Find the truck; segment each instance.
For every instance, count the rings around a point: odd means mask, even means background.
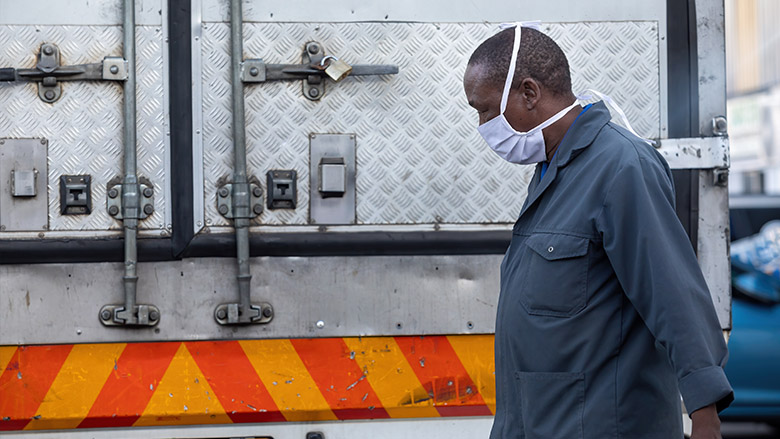
[[[32,0],[0,3],[0,436],[12,438],[194,437],[359,438],[487,436],[495,409],[493,338],[500,264],[534,169],[502,162],[477,136],[477,120],[461,89],[468,55],[503,22],[542,20],[542,30],[557,41],[570,59],[574,90],[597,89],[620,104],[639,135],[651,140],[674,170],[677,212],[696,251],[724,332],[730,330],[728,172],[723,1],[710,0],[627,2],[617,0],[522,3],[493,0],[412,2],[203,0]]]

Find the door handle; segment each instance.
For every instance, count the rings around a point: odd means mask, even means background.
[[[259,83],[283,80],[303,80],[303,96],[311,100],[320,100],[325,93],[325,83],[324,79],[328,76],[325,71],[320,65],[325,57],[322,45],[317,42],[309,42],[304,47],[301,64],[268,64],[262,59],[244,59],[241,68],[241,78],[244,83]],[[399,73],[398,65],[359,65],[353,65],[349,76],[393,75]]]

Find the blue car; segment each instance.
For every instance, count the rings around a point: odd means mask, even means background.
[[[731,421],[764,421],[780,428],[780,220],[765,223],[758,234],[732,241],[732,330],[729,342],[730,355],[725,371],[735,391],[735,399],[729,408],[721,412],[721,419]],[[735,225],[732,209],[732,231]]]
[[[730,357],[725,370],[735,392],[735,399],[729,408],[720,413],[723,420],[767,421],[780,428],[780,301],[777,296],[777,291],[767,282],[761,280],[756,273],[735,273],[733,277],[732,330],[729,342]]]

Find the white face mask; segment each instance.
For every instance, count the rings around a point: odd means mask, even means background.
[[[508,72],[502,95],[499,115],[478,127],[479,132],[491,148],[500,156],[511,163],[522,164],[537,163],[546,160],[546,148],[542,130],[556,122],[566,115],[571,109],[578,105],[576,101],[539,125],[526,132],[518,132],[509,124],[504,115],[510,90],[514,76],[521,36],[520,27],[535,27],[538,31],[538,22],[502,25],[503,30],[514,26],[515,30],[513,50]]]

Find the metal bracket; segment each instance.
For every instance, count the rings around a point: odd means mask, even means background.
[[[102,307],[99,316],[102,324],[106,326],[154,326],[158,324],[161,315],[159,309],[153,305],[146,305],[142,304],[134,306],[132,311],[127,311],[124,305],[106,305]]]
[[[123,184],[119,183],[114,183],[113,181],[109,183],[107,191],[107,210],[110,216],[118,220],[124,219],[125,215],[125,210],[123,204]],[[154,213],[154,194],[153,185],[147,181],[139,184],[137,192],[140,196],[140,200],[137,219],[145,219],[149,216]]]
[[[670,139],[661,139],[658,151],[665,158],[671,169],[702,169],[725,168],[729,167],[729,138],[718,136],[716,137],[688,138]]]
[[[262,212],[263,208],[262,190],[258,184],[252,183],[248,183],[249,203],[248,215],[240,215],[240,213],[234,211],[234,206],[233,201],[234,195],[241,196],[240,185],[228,183],[219,187],[217,194],[217,208],[219,213],[224,217],[229,219],[242,218],[254,218]]]
[[[62,66],[60,50],[54,43],[42,43],[37,56],[36,68],[30,69],[3,69],[0,81],[38,82],[38,97],[46,103],[55,103],[62,96],[62,88],[60,82],[65,81],[96,80],[125,81],[128,76],[127,61],[120,57],[105,57],[101,63],[96,63],[67,66]]]
[[[721,187],[727,187],[728,184],[729,170],[728,168],[719,168],[713,170],[713,185]]]
[[[318,68],[325,55],[323,46],[314,40],[305,44],[302,54],[302,64],[267,64],[261,59],[245,59],[241,65],[241,78],[244,83],[259,83],[278,80],[303,80],[302,90],[305,98],[314,101],[320,100],[325,95],[325,80],[328,76],[322,68]],[[354,65],[348,76],[388,75],[397,74],[399,70],[397,65]]]
[[[218,324],[223,325],[246,324],[265,324],[270,322],[273,318],[274,313],[271,304],[266,302],[252,303],[248,306],[250,312],[244,312],[245,306],[240,303],[227,303],[221,304],[216,307],[214,317]]]

